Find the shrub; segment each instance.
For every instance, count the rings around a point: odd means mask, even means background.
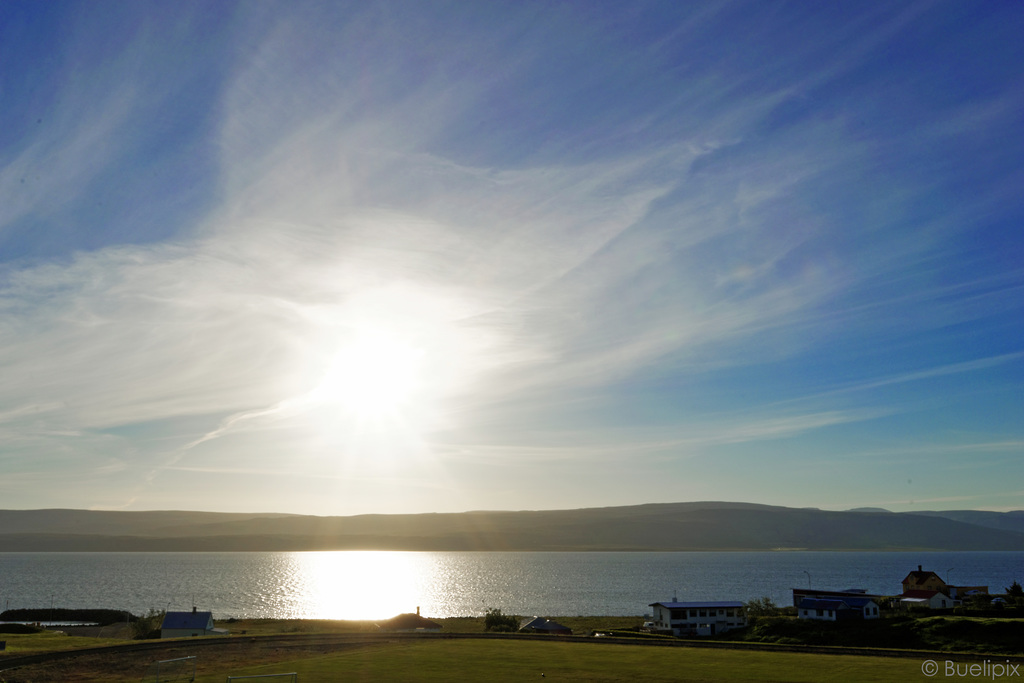
[[[145,639],[156,639],[160,638],[160,629],[164,616],[164,611],[159,611],[155,609],[150,609],[146,615],[138,618],[131,624],[132,638],[140,640]]]
[[[514,632],[518,630],[519,618],[513,615],[506,615],[497,607],[486,610],[484,619],[485,631],[502,632]]]
[[[765,596],[759,599],[753,599],[745,603],[745,609],[748,617],[765,616],[772,616],[777,615],[780,611],[778,607],[770,597]]]

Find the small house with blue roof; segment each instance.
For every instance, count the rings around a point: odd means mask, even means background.
[[[732,629],[745,627],[747,623],[744,603],[739,601],[670,601],[652,603],[654,630],[661,632],[670,632],[676,636],[712,636]]]
[[[161,638],[172,638],[217,635],[228,635],[228,631],[224,629],[215,629],[213,623],[212,612],[207,611],[199,612],[194,606],[191,612],[166,612],[161,627]]]

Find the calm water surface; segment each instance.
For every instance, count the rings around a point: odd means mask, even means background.
[[[954,584],[987,584],[994,593],[1024,578],[1024,552],[669,552],[665,553],[571,552],[337,552],[173,553],[0,553],[0,607],[122,608],[137,614],[153,609],[189,609],[193,603],[220,619],[232,617],[363,619],[385,618],[420,607],[423,614],[435,617],[479,615],[492,606],[519,615],[643,615],[651,602],[677,597],[681,600],[748,599],[770,596],[779,604],[790,604],[792,587],[835,589],[857,587],[881,594],[897,594],[903,577],[920,564]]]

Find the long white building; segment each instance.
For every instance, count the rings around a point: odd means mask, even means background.
[[[676,602],[652,602],[654,629],[663,632],[669,632],[677,636],[708,636],[746,626],[747,622],[743,601],[731,601]]]

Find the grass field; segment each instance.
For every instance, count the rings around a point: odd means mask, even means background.
[[[405,643],[365,647],[346,652],[253,666],[237,665],[233,671],[208,672],[208,664],[201,663],[197,683],[221,683],[228,675],[298,672],[300,681],[402,681],[433,682],[458,680],[495,682],[537,680],[608,682],[642,680],[653,683],[687,681],[899,681],[920,678],[920,661],[883,658],[631,646],[556,642],[455,640]]]
[[[67,636],[60,632],[42,632],[37,634],[23,635],[0,634],[0,640],[7,642],[4,654],[9,656],[34,654],[45,652],[69,650],[110,645],[123,645],[127,641],[122,638],[100,638]]]
[[[328,647],[234,638],[231,647],[195,648],[185,640],[177,651],[91,656],[30,666],[0,674],[0,681],[7,683],[36,683],[59,680],[69,682],[103,681],[113,683],[140,681],[155,660],[197,655],[197,683],[223,683],[227,676],[297,672],[302,683],[313,681],[512,681],[535,680],[612,682],[617,681],[809,681],[832,680],[855,681],[897,681],[921,679],[921,660],[893,658],[623,645],[590,641],[580,642],[520,640],[438,639],[397,640]]]
[[[239,620],[217,624],[231,628],[231,638],[146,641],[161,644],[158,651],[83,654],[71,659],[39,663],[0,673],[0,683],[20,683],[104,681],[108,683],[138,682],[155,661],[196,655],[198,683],[224,682],[227,676],[298,672],[300,681],[512,681],[535,680],[582,681],[816,681],[820,680],[873,681],[923,680],[921,667],[928,655],[908,658],[684,647],[660,647],[607,642],[600,639],[566,640],[551,636],[550,640],[435,638],[412,639],[379,634],[373,622],[294,620]],[[127,645],[124,639],[81,637],[51,633],[1,635],[8,645],[0,660],[21,655],[111,645]],[[637,617],[558,617],[578,634],[636,626]],[[483,618],[441,619],[446,634],[483,633]],[[941,663],[957,656],[937,652],[931,657]],[[219,641],[212,647],[203,646],[209,640]],[[997,654],[991,661],[1003,661]]]

